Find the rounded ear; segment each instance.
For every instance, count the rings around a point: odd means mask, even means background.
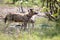
[[[29,9],[28,12],[30,12]]]
[[[33,12],[33,9],[29,9],[28,12]]]
[[[34,9],[30,9],[31,13],[33,10]]]

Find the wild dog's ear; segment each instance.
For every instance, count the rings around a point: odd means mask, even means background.
[[[30,12],[29,9],[28,12]]]
[[[33,9],[30,9],[31,12],[33,12]]]
[[[33,12],[33,9],[29,9],[28,12]]]

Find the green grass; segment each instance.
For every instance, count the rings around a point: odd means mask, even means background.
[[[46,37],[48,38],[40,36],[39,37],[38,33],[35,32],[31,34],[26,33],[22,34],[22,33],[18,35],[20,36],[16,37],[13,35],[12,36],[4,34],[0,34],[0,40],[60,40],[60,36],[55,36],[52,38]]]
[[[55,23],[50,21],[47,20],[49,19],[43,18],[37,18],[35,24],[35,28],[30,31],[31,32],[25,31],[21,31],[18,35],[14,34],[8,34],[2,33],[0,30],[0,40],[60,40],[60,35],[54,36],[53,37],[49,36],[52,34],[50,32],[55,32],[50,30],[51,31],[47,31],[50,29],[46,29],[48,30],[44,32],[49,32],[49,33],[46,34],[51,34],[49,35],[48,36],[43,33],[40,32],[42,31],[43,32],[45,31],[40,29],[42,28],[39,27],[41,27],[40,24],[44,24],[49,25],[54,27],[55,25]],[[0,24],[0,28],[1,26],[4,27],[4,23],[2,21]],[[2,26],[2,24],[3,24],[3,25]]]

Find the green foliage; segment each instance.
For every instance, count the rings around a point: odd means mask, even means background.
[[[21,5],[21,1],[18,1],[14,4],[17,6]]]
[[[42,6],[39,4],[41,4],[40,0],[33,0],[33,3],[32,0],[22,0],[22,5],[25,6],[31,6],[32,8],[33,5]],[[15,3],[16,6],[20,6],[21,4],[21,0],[4,0],[4,3]]]
[[[51,15],[55,16],[54,17],[59,15],[60,14],[56,13]]]
[[[46,0],[42,2],[43,4],[47,4],[47,5],[44,5],[45,8],[41,9],[44,11],[42,12],[46,12],[46,8],[47,10],[51,10],[47,12],[51,12],[52,15],[55,19],[56,25],[54,30],[57,30],[56,31],[57,33],[58,31],[58,35],[60,33],[59,29],[60,31],[60,11],[59,13],[60,8],[59,5],[60,7],[59,3],[60,5],[60,0],[52,0],[47,2],[47,0]],[[49,33],[53,33],[54,34],[56,32],[54,31],[54,33],[52,32]],[[48,5],[48,7],[46,6]],[[43,2],[44,2],[45,3],[43,3]],[[51,30],[52,30],[52,29],[51,28]]]
[[[59,2],[60,2],[60,0],[56,0]]]
[[[4,3],[12,3],[14,1],[10,0],[4,0]]]
[[[49,8],[43,7],[41,10],[41,12],[46,12],[46,10],[50,11]]]

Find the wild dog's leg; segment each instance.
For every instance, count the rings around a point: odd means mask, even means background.
[[[31,25],[29,21],[28,23],[28,27],[27,25],[28,29],[28,33],[30,33],[31,29],[30,31],[31,27]]]
[[[34,23],[32,23],[32,30],[34,27]]]
[[[19,22],[20,28],[20,30],[22,30],[24,26],[24,23],[23,22]]]
[[[3,30],[5,32],[7,29],[10,23],[11,22],[7,22],[7,24],[5,24],[5,26]]]
[[[30,28],[30,24],[29,22],[27,28],[29,29]]]
[[[25,28],[24,27],[24,22],[21,26],[21,29]]]
[[[24,30],[25,30],[27,26],[27,22],[24,22]]]

